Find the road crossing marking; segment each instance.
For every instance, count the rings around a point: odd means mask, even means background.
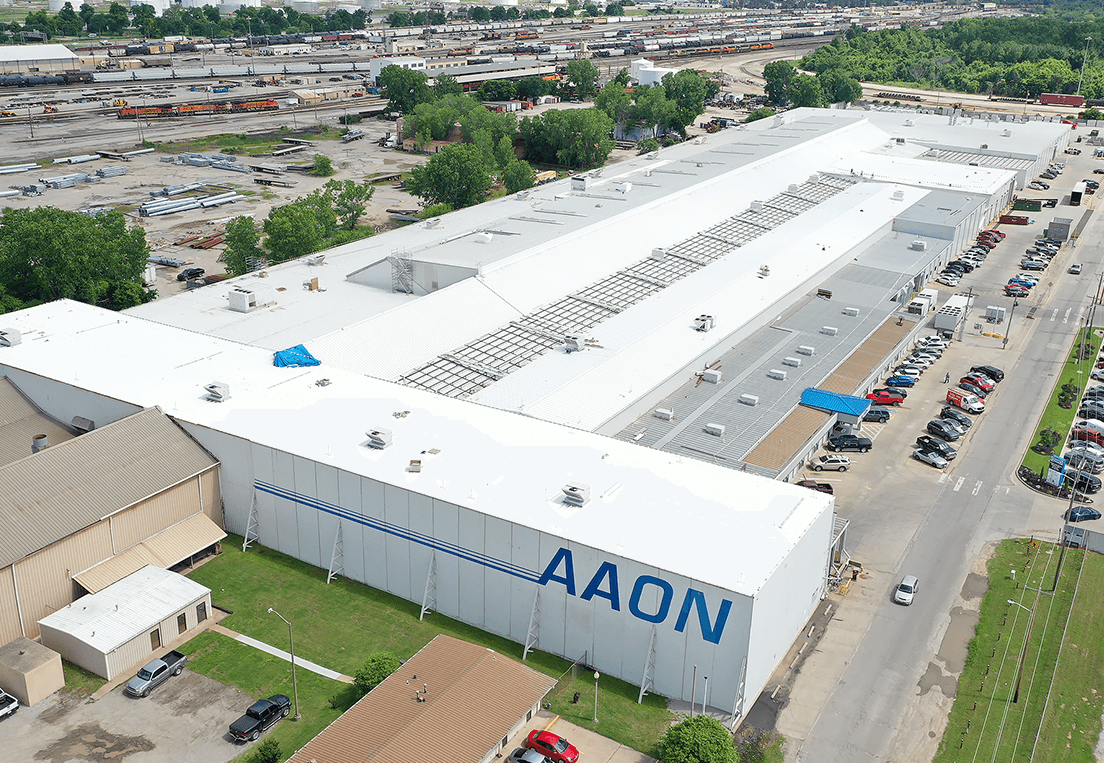
[[[1075,316],[1075,321],[1079,323],[1082,317],[1082,312],[1083,308],[1079,307]]]
[[[1063,318],[1063,322],[1064,324],[1068,322],[1069,317],[1072,310],[1072,308],[1067,308],[1067,309]]]
[[[938,480],[938,484],[942,484],[946,482],[948,478],[948,476],[946,472],[941,472]]]
[[[1050,320],[1052,321],[1056,320],[1059,310],[1060,309],[1056,308],[1053,311],[1052,315]]]
[[[979,492],[983,483],[979,480],[980,481],[977,481],[976,485],[972,491],[971,494],[976,496]]]
[[[962,486],[965,480],[965,477],[959,477],[953,489],[954,492],[958,492]]]

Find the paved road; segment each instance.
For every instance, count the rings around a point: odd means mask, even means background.
[[[1013,321],[1009,349],[1002,352],[983,339],[953,345],[959,352],[951,373],[971,357],[1003,367],[1007,375],[990,407],[969,433],[965,446],[944,477],[902,460],[917,432],[893,437],[898,462],[891,489],[875,490],[855,498],[857,520],[849,532],[855,556],[882,570],[872,591],[874,616],[806,737],[791,749],[790,759],[820,763],[924,759],[896,755],[894,741],[917,731],[901,725],[915,720],[910,708],[918,694],[918,681],[930,664],[972,560],[986,541],[1039,530],[1040,520],[1054,536],[1061,525],[1060,505],[1043,502],[1046,511],[1032,519],[1037,498],[1014,480],[1014,471],[1044,403],[1039,393],[1053,384],[1055,367],[1079,327],[1078,318],[1096,284],[1102,258],[1101,247],[1081,245],[1073,255],[1065,254],[1046,274],[1051,286],[1034,320],[1025,320],[1023,303]],[[890,601],[893,586],[902,574],[917,574],[923,589],[911,608],[898,607]],[[1017,243],[1009,264],[982,268],[990,287],[1014,265],[1023,249]],[[1084,277],[1060,277],[1071,261],[1085,262]],[[1008,303],[995,296],[978,300],[974,307]],[[877,521],[871,515],[880,505],[888,515]],[[879,449],[888,446],[889,428],[878,441]],[[1067,170],[1063,187],[1075,181]],[[922,420],[909,428],[923,428]]]

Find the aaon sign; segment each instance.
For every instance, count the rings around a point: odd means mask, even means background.
[[[628,609],[632,615],[646,622],[656,624],[663,623],[669,616],[675,593],[673,586],[663,579],[650,575],[641,575],[636,579],[628,600]],[[696,609],[703,638],[710,643],[719,644],[733,603],[726,599],[722,599],[715,621],[711,621],[704,592],[687,588],[674,628],[678,632],[684,632],[692,609]],[[583,600],[589,601],[596,597],[606,599],[614,611],[621,611],[621,599],[617,566],[610,562],[602,562],[579,597]],[[559,583],[564,585],[569,595],[576,596],[576,582],[572,552],[568,549],[560,548],[540,576],[539,584]],[[653,589],[658,589],[661,598],[657,610],[652,613],[641,608],[641,599]]]

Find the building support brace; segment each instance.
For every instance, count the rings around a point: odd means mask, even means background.
[[[656,663],[656,658],[657,626],[653,625],[650,636],[648,650],[642,677],[640,684],[640,691],[638,697],[638,704],[641,704],[645,693],[650,689],[654,689],[654,678]]]
[[[733,705],[732,715],[730,723],[730,730],[735,730],[738,719],[743,716],[741,705],[743,701],[746,685],[746,679],[747,657],[745,656],[742,661],[741,670]]]
[[[436,554],[434,549],[431,555],[419,618],[419,622],[423,620],[426,613],[435,609],[436,605]]]
[[[259,538],[259,522],[257,492],[254,487],[249,514],[247,520],[247,526],[244,535],[242,551],[245,552],[249,547],[251,543]]]
[[[540,586],[536,588],[531,615],[523,652],[523,662],[527,659],[528,653],[539,645],[540,621]]]
[[[335,536],[327,580],[328,585],[338,574],[343,573],[343,541],[342,524],[339,519],[337,530]]]

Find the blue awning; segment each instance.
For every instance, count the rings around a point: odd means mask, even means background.
[[[316,366],[320,365],[320,361],[313,356],[305,347],[301,344],[282,351],[274,352],[274,365],[278,367],[303,367]]]
[[[806,388],[802,393],[800,402],[803,405],[825,411],[859,417],[863,416],[871,405],[870,399],[836,393],[814,388]]]

